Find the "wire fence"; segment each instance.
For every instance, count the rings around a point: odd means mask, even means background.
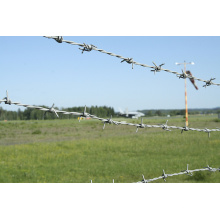
[[[220,173],[220,168],[213,168],[208,165],[206,165],[208,166],[203,168],[191,170],[188,169],[188,163],[187,165],[187,169],[182,171],[178,173],[168,174],[167,175],[163,169],[163,171],[162,175],[158,177],[150,179],[145,179],[144,175],[142,173],[142,180],[134,183],[148,183],[158,180],[163,179],[165,183],[167,181],[165,180],[169,177],[171,177],[186,174],[184,175],[193,176],[193,173],[196,172],[206,171],[213,172],[219,171]],[[115,183],[115,179],[114,180],[113,178],[112,183]],[[93,183],[93,181],[91,178],[90,183]]]
[[[1,100],[0,99],[0,103],[3,102],[6,104],[10,105],[12,104],[29,108],[37,109],[45,112],[44,114],[48,112],[53,113],[59,118],[59,117],[58,113],[66,115],[68,115],[79,116],[79,122],[81,118],[90,118],[98,120],[104,123],[103,128],[104,129],[105,128],[105,124],[124,125],[132,126],[136,127],[136,131],[137,133],[139,128],[161,128],[166,131],[172,131],[169,129],[180,129],[182,134],[184,130],[185,131],[193,131],[204,132],[208,133],[208,137],[210,137],[210,133],[213,132],[220,131],[220,128],[212,129],[205,128],[201,129],[199,128],[195,128],[176,126],[168,126],[168,119],[165,124],[160,124],[154,125],[144,124],[143,122],[143,118],[141,118],[141,122],[140,124],[134,123],[128,123],[125,121],[116,121],[112,119],[112,115],[111,117],[107,119],[96,116],[86,112],[86,105],[83,112],[74,112],[62,111],[54,108],[54,103],[51,108],[47,108],[39,106],[24,104],[23,104],[19,102],[12,102],[9,98],[8,91],[6,91],[6,97]]]
[[[167,69],[163,69],[162,66],[165,64],[156,65],[153,61],[154,66],[151,66],[146,64],[142,64],[137,62],[132,59],[134,58],[126,58],[120,55],[115,54],[111,52],[108,52],[102,49],[99,49],[95,46],[91,44],[79,43],[74,42],[72,41],[64,40],[62,36],[43,36],[47,38],[56,40],[59,44],[60,43],[64,42],[69,44],[74,45],[80,46],[80,48],[78,49],[82,50],[82,54],[85,51],[89,52],[93,50],[98,51],[102,53],[122,59],[121,63],[123,62],[127,62],[128,64],[132,64],[132,70],[134,65],[138,65],[144,67],[151,68],[154,73],[158,72],[163,71],[175,74],[178,77],[183,79],[188,78],[192,80],[195,80],[205,82],[205,86],[204,84],[203,87],[214,85],[220,86],[220,83],[213,83],[213,80],[215,80],[215,78],[212,78],[208,80],[204,80],[199,78],[197,78],[190,74],[188,74],[183,71],[181,72],[183,73],[178,73],[178,72]]]
[[[86,112],[86,105],[83,112],[74,112],[62,111],[54,108],[54,103],[51,108],[47,108],[39,106],[24,104],[17,102],[12,102],[9,98],[7,90],[6,93],[6,97],[0,100],[0,105],[3,101],[6,104],[10,105],[15,104],[13,105],[21,106],[29,108],[37,109],[45,112],[44,114],[48,112],[53,113],[59,118],[58,112],[59,114],[78,116],[80,121],[81,118],[87,118],[87,117],[98,120],[104,123],[103,128],[105,128],[105,124],[124,125],[132,126],[136,127],[136,131],[137,133],[139,128],[161,128],[166,131],[172,131],[169,129],[180,129],[182,134],[184,130],[185,131],[193,131],[204,132],[208,133],[209,138],[211,132],[220,131],[220,128],[213,129],[203,128],[205,129],[185,127],[175,126],[168,126],[168,119],[165,124],[159,124],[155,125],[143,124],[143,117],[140,124],[132,123],[128,123],[124,121],[114,121],[111,116],[109,119],[101,118]],[[203,87],[214,85],[220,86],[220,84],[215,83],[211,82],[216,78],[212,78],[209,80],[205,80],[197,78],[191,75],[189,75],[182,71],[182,74],[177,72],[162,68],[163,64],[158,66],[153,62],[154,66],[151,66],[144,64],[139,63],[133,60],[133,58],[126,58],[122,56],[100,49],[93,45],[89,45],[84,43],[82,44],[70,41],[65,40],[60,36],[45,36],[46,38],[50,38],[55,40],[59,43],[65,42],[72,45],[76,45],[80,46],[80,51],[81,49],[83,54],[85,51],[89,52],[94,50],[122,59],[121,63],[126,61],[128,64],[132,64],[132,70],[135,65],[139,65],[145,67],[151,68],[154,73],[161,71],[169,72],[175,74],[180,78],[187,78],[204,82],[206,83]],[[218,171],[220,172],[220,168],[213,168],[209,166],[199,169],[189,170],[187,165],[187,169],[177,173],[170,174],[166,174],[164,170],[161,176],[155,178],[149,179],[145,179],[144,175],[142,175],[142,180],[136,183],[147,183],[162,179],[166,182],[166,178],[179,175],[185,174],[189,176],[192,176],[194,172],[205,171],[215,172]],[[114,184],[114,178],[113,181]],[[91,181],[92,184],[92,180]]]
[[[193,174],[194,172],[205,171],[215,172],[218,171],[220,172],[220,168],[213,168],[208,165],[206,165],[208,166],[200,169],[189,170],[188,167],[188,163],[187,165],[187,169],[182,171],[178,173],[168,174],[167,175],[163,169],[163,171],[162,175],[158,177],[150,179],[145,179],[143,174],[142,173],[142,178],[144,178],[140,181],[136,183],[147,183],[152,182],[157,180],[162,179],[165,181],[166,181],[166,178],[174,176],[182,175],[185,174],[189,176],[193,176]]]

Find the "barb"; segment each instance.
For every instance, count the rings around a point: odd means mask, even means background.
[[[170,127],[166,124],[168,123],[168,119],[165,124],[158,124],[161,125],[163,130],[168,131],[172,131],[168,129]]]
[[[90,117],[90,114],[86,112],[86,105],[83,112],[84,113],[79,113],[80,118],[79,116],[79,121],[80,123],[81,118],[85,118]],[[68,113],[67,111],[66,113]]]
[[[183,128],[181,132],[182,135],[183,131],[189,131],[189,128],[187,127],[183,127]]]
[[[103,128],[104,131],[105,125],[106,123],[111,124],[119,125],[118,124],[117,122],[112,120],[112,114],[111,117],[108,119],[98,118],[98,120],[100,120],[104,123]],[[93,118],[94,118],[94,117],[93,116]]]
[[[8,95],[8,91],[6,89],[6,97],[2,99],[4,100],[0,100],[0,105],[1,103],[1,102],[5,102],[5,104],[7,104],[11,105],[12,104],[11,100],[10,100]]]
[[[178,77],[184,79],[188,78],[187,77],[187,75],[182,69],[182,74],[176,77]]]
[[[145,125],[143,123],[143,118],[141,118],[141,123],[140,124],[136,124],[137,127],[136,132],[138,132],[138,128],[145,128]]]
[[[63,37],[61,36],[57,36],[57,38],[55,39],[58,43],[62,43],[63,39]]]
[[[165,63],[161,64],[158,66],[153,62],[152,63],[156,66],[152,68],[154,68],[154,70],[150,70],[154,72],[154,75],[156,72],[160,72],[161,70],[161,66],[165,65]]]
[[[165,173],[164,169],[163,172],[161,176],[155,178],[149,179],[145,179],[143,173],[142,176],[142,180],[136,183],[147,183],[152,182],[157,180],[162,179],[166,182],[166,178],[169,177],[185,174],[189,176],[193,176],[193,172],[206,171],[214,172],[219,171],[220,173],[220,166],[219,168],[215,168],[209,167],[209,165],[206,166],[208,167],[206,167],[199,169],[189,170],[188,167],[188,163],[187,165],[187,169],[182,171],[178,173],[169,174],[165,174]]]
[[[51,108],[47,108],[39,106],[23,104],[19,102],[12,102],[8,97],[8,91],[6,92],[7,96],[2,100],[0,100],[0,102],[3,102],[10,105],[13,104],[19,106],[36,109],[43,111],[45,111],[44,116],[46,112],[55,113],[58,118],[59,118],[58,112],[59,113],[67,115],[79,116],[79,123],[81,119],[82,118],[86,118],[88,117],[102,121],[104,123],[103,128],[104,129],[106,123],[110,124],[119,125],[124,125],[135,126],[136,128],[136,132],[137,132],[139,128],[161,128],[166,131],[172,131],[169,129],[177,129],[181,130],[181,134],[184,131],[195,131],[204,132],[208,133],[208,137],[210,137],[210,133],[214,131],[220,131],[220,128],[212,129],[208,129],[206,128],[202,129],[185,127],[171,126],[167,126],[168,120],[167,120],[165,124],[152,125],[144,124],[143,123],[143,118],[141,118],[141,122],[140,124],[128,123],[124,121],[116,121],[112,120],[112,116],[108,119],[101,118],[94,115],[92,115],[86,112],[86,105],[83,112],[82,113],[78,112],[74,112],[62,111],[54,108],[54,103]]]
[[[133,68],[133,63],[134,65],[133,58],[126,58],[122,60],[121,63],[125,61],[129,64],[132,64],[132,70]]]
[[[54,103],[51,108],[47,110],[45,107],[45,109],[41,109],[39,110],[45,111],[44,116],[44,118],[47,112],[51,113],[55,113],[58,118],[59,118],[59,114],[58,116],[57,111],[58,110],[54,109]]]
[[[166,178],[168,177],[167,173],[166,175],[164,169],[163,172],[162,177],[165,182],[166,182]]]
[[[50,36],[46,37],[49,38],[53,39],[59,43],[62,43],[63,41],[63,37],[61,36]]]
[[[186,175],[192,176],[193,175],[192,172],[191,173],[188,169],[188,163],[187,165],[187,169],[180,172],[186,172]]]
[[[215,80],[215,78],[211,78],[210,80],[205,81],[206,84],[202,86],[204,87],[207,88],[205,87],[212,85],[216,85],[211,81]]]
[[[90,45],[82,44],[70,41],[64,40],[61,41],[72,45],[77,45],[82,47],[85,49],[80,48],[78,48],[83,50],[84,51],[91,51],[92,49],[109,55],[112,56],[122,59],[121,63],[122,62],[126,61],[127,63],[132,64],[132,70],[134,64],[137,65],[144,67],[152,68],[154,73],[156,72],[163,71],[175,74],[176,75],[180,78],[187,78],[195,80],[204,82],[206,83],[204,87],[212,85],[215,85],[220,86],[220,83],[213,83],[212,80],[216,79],[214,78],[209,79],[211,80],[205,80],[198,78],[195,77],[189,74],[190,75],[184,74],[183,76],[183,73],[181,74],[175,71],[172,71],[168,69],[165,69],[161,68],[162,64],[158,66],[153,62],[154,66],[151,66],[144,64],[139,63],[135,61],[131,58],[126,58],[120,55],[115,54],[110,52],[108,52],[102,49],[98,49],[98,48],[92,45]],[[53,39],[60,43],[61,40],[58,40],[62,38],[61,37],[53,36],[43,36],[50,39]]]
[[[83,48],[79,48],[81,51],[82,49],[82,55],[84,51],[90,52],[92,50],[94,50],[92,49],[97,47],[91,44],[92,45],[90,45],[83,43]]]

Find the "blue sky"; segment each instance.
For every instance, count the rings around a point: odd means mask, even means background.
[[[125,62],[121,63],[121,59],[114,57],[95,51],[81,53],[79,46],[75,46],[64,43],[60,44],[53,40],[38,36],[35,37],[31,36],[26,37],[18,36],[0,36],[0,70],[1,74],[0,89],[1,98],[5,97],[5,91],[9,90],[9,95],[12,101],[18,101],[25,104],[44,105],[50,106],[54,103],[58,108],[65,107],[91,105],[103,106],[104,105],[113,107],[117,112],[119,107],[123,109],[127,108],[131,110],[156,109],[179,109],[184,108],[185,104],[184,97],[184,80],[178,78],[173,74],[162,71],[155,74],[150,69],[135,65],[133,70],[130,65]],[[219,63],[220,59],[220,37],[184,36],[117,36],[63,36],[64,39],[80,43],[92,44],[101,49],[126,57],[132,57],[135,61],[152,66],[152,60],[157,64],[165,63],[164,68],[176,71],[181,72],[182,66],[176,66],[174,62],[193,61],[196,65],[188,65],[187,69],[191,70],[194,76],[204,79],[216,78],[215,82],[220,83]],[[206,108],[219,107],[220,86],[203,87],[204,83],[195,81],[200,90],[196,91],[188,79],[187,83],[188,101],[188,108]],[[0,105],[5,109],[16,111],[17,107],[11,106],[6,106],[4,103]]]
[[[218,25],[219,17],[218,1],[200,2],[188,0],[178,3],[174,0],[160,1],[162,0],[148,1],[138,0],[134,5],[132,1],[112,1],[106,5],[100,0],[78,2],[73,2],[66,0],[61,4],[57,1],[40,1],[32,5],[28,0],[22,0],[18,2],[6,2],[2,4],[0,16],[1,22],[0,39],[0,98],[4,97],[7,89],[12,100],[27,104],[51,106],[54,102],[57,107],[102,105],[111,106],[117,111],[119,107],[123,109],[135,110],[150,109],[181,109],[185,108],[184,89],[184,80],[178,78],[173,74],[165,72],[159,72],[154,75],[151,69],[135,65],[133,71],[130,65],[117,58],[95,51],[81,53],[77,46],[73,46],[65,43],[59,44],[53,40],[44,38],[43,35],[63,35],[64,39],[80,43],[92,44],[107,51],[126,57],[132,57],[136,62],[152,65],[152,61],[158,64],[165,63],[164,68],[181,72],[181,66],[176,66],[174,62],[192,61],[196,64],[187,67],[195,77],[204,79],[217,78],[214,82],[220,83],[219,67],[220,53],[220,41]],[[219,98],[220,92],[220,86],[211,86],[203,89],[203,83],[196,81],[199,91],[195,90],[188,79],[187,84],[189,108],[211,108],[220,106]],[[17,106],[8,106],[3,103],[2,108],[10,110],[17,110]]]

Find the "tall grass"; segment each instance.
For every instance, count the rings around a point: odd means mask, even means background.
[[[103,183],[112,182],[112,178],[117,183],[125,183],[136,182],[141,180],[143,173],[146,179],[160,176],[164,168],[166,173],[178,172],[186,168],[186,164],[189,164],[189,169],[201,168],[208,164],[213,167],[220,167],[220,153],[219,149],[220,143],[220,134],[216,132],[211,133],[211,139],[206,133],[196,132],[185,132],[182,134],[178,131],[167,132],[160,129],[139,129],[139,133],[135,133],[136,128],[132,126],[121,126],[107,125],[103,132],[101,122],[89,120],[80,121],[80,123],[75,120],[54,120],[38,122],[33,121],[0,123],[0,130],[1,134],[0,143],[0,182],[14,183],[21,182],[48,182],[52,183],[57,182],[85,183],[90,181]],[[201,173],[196,173],[191,177],[184,175],[167,178],[167,182],[220,182],[220,174],[205,171]],[[211,128],[219,126],[219,122],[214,122],[213,119],[206,118],[206,120],[191,120],[192,125],[199,127],[205,126]],[[171,120],[167,123],[178,125],[183,123],[181,118]],[[160,119],[155,119],[148,122],[153,124],[158,123]],[[156,182],[163,182],[161,179]]]

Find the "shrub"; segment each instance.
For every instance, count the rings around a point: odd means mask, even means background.
[[[38,130],[33,131],[32,134],[41,134],[42,133],[41,130],[38,129]]]
[[[220,119],[216,118],[218,119],[214,119],[214,122],[220,122]]]

